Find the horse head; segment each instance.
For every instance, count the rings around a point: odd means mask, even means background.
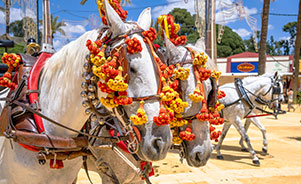
[[[165,158],[168,150],[171,145],[171,135],[169,126],[157,126],[153,121],[153,117],[158,115],[160,107],[159,98],[152,99],[147,97],[156,96],[158,91],[159,85],[158,69],[156,67],[155,59],[151,49],[152,46],[147,43],[141,33],[141,30],[148,30],[151,25],[151,17],[150,8],[146,8],[139,16],[137,23],[131,22],[123,22],[115,11],[106,0],[105,2],[105,9],[109,27],[113,34],[113,38],[117,36],[128,34],[130,39],[136,38],[141,44],[142,49],[141,52],[130,54],[126,54],[126,59],[128,62],[128,77],[129,75],[127,94],[134,99],[146,97],[144,107],[143,107],[147,116],[148,120],[145,124],[136,126],[141,134],[140,148],[137,153],[140,158],[144,160],[159,160]],[[139,102],[134,100],[132,104],[123,106],[128,116],[135,115],[140,105]],[[125,45],[124,38],[111,44],[109,48],[113,49],[122,45]]]
[[[182,144],[184,148],[185,155],[187,162],[190,166],[199,167],[205,165],[210,157],[211,153],[213,149],[212,144],[210,138],[209,125],[209,121],[201,121],[195,118],[192,121],[192,132],[195,136],[194,140],[189,141],[183,140]],[[181,89],[183,93],[183,97],[184,101],[188,102],[188,106],[185,110],[183,117],[187,117],[194,116],[200,111],[202,106],[202,102],[196,103],[191,101],[188,95],[193,92],[196,87],[197,83],[194,73],[193,64],[184,64],[183,67],[190,69],[190,73],[188,78],[184,81],[180,81]],[[166,48],[167,52],[167,58],[169,58],[169,64],[175,64],[183,61],[183,57],[188,57],[184,60],[192,59],[191,56],[186,47],[180,46],[175,46],[169,39],[165,39]],[[210,80],[209,79],[203,82],[205,92],[207,97],[212,88]],[[205,65],[207,65],[209,69],[216,69],[215,65],[210,58]],[[197,48],[192,46],[188,46],[199,53],[201,51]],[[183,130],[187,127],[184,126],[179,129]]]
[[[258,95],[263,99],[271,103],[268,104],[270,108],[274,108],[277,107],[278,109],[278,102],[280,103],[284,101],[283,90],[283,83],[282,76],[278,74],[278,72],[273,73],[275,74],[265,74],[260,76],[262,77],[257,80],[253,80],[253,86],[260,85],[259,91]],[[259,84],[258,81],[258,80],[262,80],[261,81]]]

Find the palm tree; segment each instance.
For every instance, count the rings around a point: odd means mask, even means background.
[[[58,18],[60,17],[56,16],[53,20],[53,15],[51,15],[51,26],[52,34],[52,38],[54,38],[54,34],[56,34],[58,32],[65,36],[66,34],[64,30],[63,31],[62,27],[67,25],[66,24],[64,21],[58,22]]]
[[[54,38],[54,34],[56,34],[58,32],[65,36],[66,34],[64,30],[63,31],[62,27],[67,25],[66,24],[64,21],[58,22],[58,18],[60,17],[56,16],[54,19],[52,14],[51,13],[51,35],[52,39]],[[42,26],[43,24],[43,20],[40,20],[39,22]]]
[[[261,75],[265,73],[265,69],[266,55],[266,44],[267,36],[268,26],[269,10],[270,4],[270,0],[264,0],[263,7],[262,20],[261,31],[260,44],[259,57],[258,70],[258,74]]]
[[[298,14],[297,29],[295,45],[295,52],[294,69],[295,67],[294,72],[293,88],[294,94],[294,102],[296,102],[297,93],[298,85],[299,67],[299,58],[300,54],[301,40],[301,0],[299,2],[299,10]]]

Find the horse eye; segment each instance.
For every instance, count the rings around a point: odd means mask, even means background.
[[[130,71],[133,73],[137,73],[136,69],[132,67],[130,67]]]

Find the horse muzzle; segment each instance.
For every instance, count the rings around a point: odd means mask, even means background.
[[[156,161],[161,160],[165,158],[169,149],[171,145],[171,141],[167,140],[165,140],[161,137],[153,137],[153,136],[150,138],[145,138],[141,141],[140,146],[140,148],[138,152],[138,156],[142,159],[148,161]]]
[[[201,149],[204,147],[198,147],[200,146],[194,147],[191,151],[186,144],[186,148],[184,149],[186,157],[186,158],[188,165],[194,167],[198,167],[205,166],[211,155],[213,149],[211,145],[211,149],[207,150],[208,149]]]

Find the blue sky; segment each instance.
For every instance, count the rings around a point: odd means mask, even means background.
[[[67,35],[65,36],[59,34],[55,35],[54,46],[58,49],[70,41],[75,39],[85,32],[94,28],[99,24],[99,17],[95,0],[88,0],[84,6],[80,5],[80,0],[76,1],[66,0],[50,0],[51,4],[50,10],[55,16],[59,16],[60,21],[64,20],[67,25],[64,29]],[[175,7],[188,9],[191,14],[195,14],[194,7],[194,0],[187,0],[187,4],[184,0],[132,0],[132,4],[126,6],[123,8],[129,12],[128,20],[137,20],[140,13],[144,8],[151,7],[153,19],[156,19],[159,15],[168,13],[170,11]],[[217,23],[222,23],[230,27],[244,39],[248,39],[252,34],[252,30],[248,25],[245,19],[240,20],[239,14],[236,7],[227,10],[228,14],[223,14],[219,5],[231,4],[234,0],[224,0],[221,2],[217,0],[217,15],[216,13]],[[288,39],[289,34],[282,31],[282,27],[287,23],[293,21],[297,21],[297,16],[282,16],[270,15],[269,20],[268,40],[272,34],[276,40]],[[271,0],[270,13],[277,14],[289,14],[296,15],[298,11],[299,0],[275,0],[273,3]],[[243,0],[244,10],[249,16],[254,17],[257,21],[255,25],[258,30],[261,26],[261,22],[260,18],[263,5],[263,0]],[[17,20],[22,18],[19,5],[15,4],[11,11],[11,21]],[[4,14],[0,11],[0,35],[5,31],[4,22]],[[40,0],[40,13],[42,1]],[[0,4],[3,8],[3,3],[1,0]],[[11,0],[18,2],[19,0]],[[32,13],[29,9],[29,14]],[[226,16],[230,13],[231,16]]]

